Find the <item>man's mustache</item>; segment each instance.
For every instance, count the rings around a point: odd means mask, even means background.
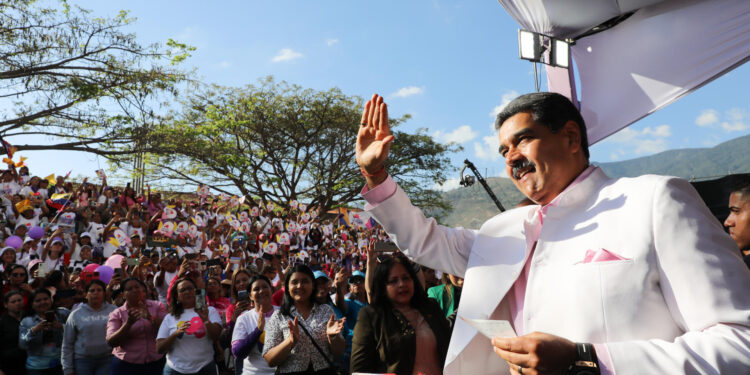
[[[527,159],[521,159],[523,160],[518,160],[513,162],[512,167],[512,177],[516,180],[517,180],[521,177],[517,175],[520,170],[521,171],[529,169],[530,166],[533,169],[535,169],[535,163]]]

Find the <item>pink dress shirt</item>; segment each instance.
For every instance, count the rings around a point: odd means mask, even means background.
[[[112,352],[114,356],[123,361],[135,364],[143,364],[153,362],[162,358],[164,354],[159,354],[156,349],[156,338],[159,327],[154,327],[149,320],[142,318],[137,321],[130,329],[127,336],[122,345],[114,348]],[[106,337],[109,338],[124,325],[128,317],[128,313],[127,304],[124,305],[110,313],[107,325],[107,330]],[[145,300],[146,307],[153,318],[163,319],[168,312],[160,302],[149,300]]]
[[[520,336],[524,334],[523,325],[523,309],[530,266],[537,240],[541,232],[545,215],[549,207],[553,207],[557,205],[560,199],[566,192],[589,176],[597,167],[589,166],[560,194],[548,204],[542,207],[536,206],[531,220],[525,222],[526,235],[527,257],[522,272],[506,296],[509,303],[512,320],[516,333]],[[393,195],[397,189],[397,185],[389,175],[384,182],[372,189],[365,185],[361,191],[362,196],[366,202],[365,209],[370,210]],[[606,344],[594,344],[602,375],[611,375],[615,373]]]

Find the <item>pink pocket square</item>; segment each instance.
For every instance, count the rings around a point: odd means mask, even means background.
[[[621,260],[629,260],[605,249],[601,248],[596,250],[592,250],[590,249],[586,251],[584,258],[580,263],[586,264],[587,263],[603,262]]]

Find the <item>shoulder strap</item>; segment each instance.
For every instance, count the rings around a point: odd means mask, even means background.
[[[334,367],[334,365],[330,359],[328,357],[322,350],[318,345],[314,338],[311,335],[307,329],[306,329],[304,324],[300,321],[299,320],[299,325],[307,335],[308,336],[315,347],[320,353],[329,365],[330,367]]]

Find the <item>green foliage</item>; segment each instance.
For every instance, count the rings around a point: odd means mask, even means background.
[[[256,196],[263,202],[286,203],[292,199],[301,200],[326,209],[336,204],[344,204],[358,200],[363,181],[353,157],[363,102],[362,98],[347,96],[336,88],[325,91],[317,91],[282,82],[276,83],[271,76],[254,85],[238,88],[216,86],[200,87],[183,101],[182,111],[173,115],[175,121],[154,127],[149,137],[162,139],[156,163],[159,171],[154,177],[182,180],[191,184],[203,183],[221,191],[238,191],[242,194]],[[441,210],[449,208],[438,193],[428,188],[436,183],[444,181],[449,152],[457,150],[457,146],[438,144],[422,130],[415,134],[397,132],[388,170],[422,207]],[[395,126],[406,118],[392,120]]]
[[[170,66],[165,67],[158,63],[161,58],[168,58],[172,64],[184,60],[194,48],[172,40],[168,41],[166,51],[156,44],[144,46],[137,42],[135,35],[125,32],[125,27],[135,21],[125,10],[113,18],[93,18],[88,11],[62,1],[49,3],[24,0],[0,1],[0,135],[7,138],[21,150],[39,150],[50,149],[86,151],[109,157],[143,151],[157,146],[159,139],[148,139],[142,128],[161,121],[153,109],[176,93],[176,85],[187,78],[184,73]],[[63,142],[55,144],[20,144],[13,140],[13,136],[27,136],[32,134],[50,136]]]

